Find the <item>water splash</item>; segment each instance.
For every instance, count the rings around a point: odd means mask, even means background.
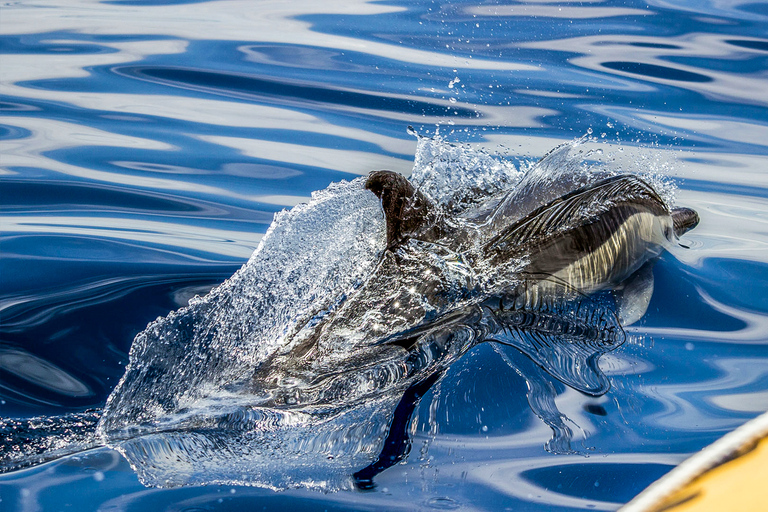
[[[516,273],[528,263],[525,255],[497,265],[473,264],[498,228],[522,218],[554,199],[618,173],[585,163],[572,153],[584,140],[559,146],[525,173],[503,159],[436,139],[419,138],[412,182],[467,234],[452,241],[411,239],[394,251],[385,251],[385,222],[378,199],[365,189],[363,179],[339,183],[313,195],[310,202],[278,214],[253,256],[233,277],[204,297],[193,297],[188,306],[156,320],[134,339],[126,372],[108,400],[103,412],[82,424],[80,432],[64,417],[34,431],[23,450],[4,450],[3,468],[14,469],[101,444],[113,446],[127,458],[144,484],[163,487],[207,483],[254,485],[276,489],[302,487],[329,490],[348,488],[362,468],[385,469],[404,454],[395,452],[382,462],[387,446],[407,444],[408,438],[391,440],[396,425],[406,424],[427,383],[434,383],[446,368],[479,342],[490,338],[515,348],[560,381],[589,394],[605,393],[609,384],[597,365],[599,356],[623,343],[623,331],[611,308],[575,294],[554,294],[552,286],[519,292],[527,280]],[[553,404],[551,385],[534,385],[528,397],[532,407],[556,434],[549,446],[552,451],[569,451],[570,430]],[[8,443],[15,447],[29,430],[21,427]],[[587,204],[582,215],[604,208],[602,204]]]
[[[418,137],[413,171],[410,180],[417,188],[452,213],[457,213],[478,202],[503,191],[510,192],[525,174],[510,161],[494,157],[481,149],[474,149],[449,143],[438,134],[431,138],[418,135],[411,127],[410,132]]]
[[[198,409],[198,401],[212,409],[212,400],[227,410],[240,384],[244,384],[269,357],[291,348],[291,343],[320,318],[328,313],[370,273],[383,246],[383,219],[376,199],[362,188],[362,179],[333,185],[315,194],[309,203],[277,214],[272,225],[249,261],[231,278],[204,297],[191,299],[189,306],[157,320],[135,338],[125,374],[108,400],[100,430],[103,435],[116,432],[125,426],[149,425],[167,420],[169,414]]]

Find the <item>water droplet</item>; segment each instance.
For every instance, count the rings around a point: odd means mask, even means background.
[[[459,508],[460,504],[455,500],[451,498],[447,497],[434,497],[426,501],[426,505],[431,508],[435,509],[448,510],[453,510]]]

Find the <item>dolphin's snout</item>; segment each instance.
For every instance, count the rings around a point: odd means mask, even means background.
[[[700,220],[696,211],[690,208],[682,207],[673,209],[671,213],[675,235],[678,237],[697,226]]]

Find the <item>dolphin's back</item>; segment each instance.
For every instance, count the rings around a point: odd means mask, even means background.
[[[542,206],[497,235],[486,244],[484,251],[493,263],[514,257],[524,261],[524,274],[539,275],[543,281],[556,281],[584,292],[590,292],[621,281],[630,275],[649,259],[659,254],[664,244],[671,240],[675,231],[671,212],[652,187],[636,176],[624,175],[609,178],[592,185],[578,189]],[[681,214],[681,226],[690,224],[690,214]]]

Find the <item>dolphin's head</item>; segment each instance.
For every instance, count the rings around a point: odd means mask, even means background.
[[[683,207],[672,209],[671,215],[673,222],[675,236],[679,236],[691,230],[697,226],[700,220],[698,213],[694,209]]]

